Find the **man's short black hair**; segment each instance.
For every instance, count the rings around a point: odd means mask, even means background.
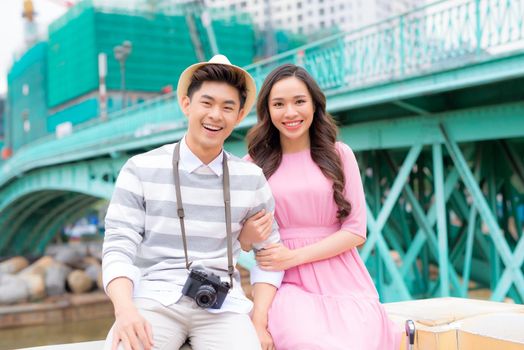
[[[229,84],[238,90],[241,110],[244,106],[247,95],[247,88],[245,76],[242,72],[227,65],[219,64],[208,64],[198,68],[193,74],[187,91],[187,95],[190,99],[194,93],[199,90],[205,81],[222,82]]]

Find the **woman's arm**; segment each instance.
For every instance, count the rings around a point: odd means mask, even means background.
[[[273,341],[271,336],[267,329],[268,323],[268,311],[270,307],[277,290],[275,286],[265,283],[254,283],[253,294],[254,306],[251,318],[262,346],[262,350],[273,350],[274,348]]]
[[[318,242],[307,246],[292,250],[279,243],[270,245],[257,253],[256,258],[258,264],[263,270],[274,271],[285,270],[302,264],[309,263],[330,258],[338,255],[354,248],[365,242],[365,238],[361,236],[344,230],[340,230],[330,235]]]

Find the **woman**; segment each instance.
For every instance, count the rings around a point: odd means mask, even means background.
[[[286,270],[282,285],[276,293],[269,311],[267,326],[265,320],[253,319],[259,335],[267,328],[277,350],[349,349],[362,350],[383,350],[399,348],[401,332],[388,318],[380,302],[372,280],[356,248],[366,241],[366,208],[364,194],[357,163],[353,152],[346,144],[336,141],[337,128],[332,118],[326,111],[326,99],[316,82],[303,68],[288,63],[277,68],[268,75],[260,91],[257,105],[258,123],[247,135],[249,158],[262,168],[268,180],[276,202],[275,217],[279,225],[282,243],[271,245],[257,253],[256,259],[261,268],[272,271]],[[245,223],[240,239],[244,248],[264,238],[272,219],[270,214],[259,213]],[[261,338],[264,345],[268,335],[264,333]]]

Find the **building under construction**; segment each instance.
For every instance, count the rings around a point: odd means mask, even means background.
[[[112,112],[162,94],[171,91],[183,69],[193,63],[208,59],[215,53],[219,52],[228,56],[232,62],[241,66],[251,64],[257,57],[257,34],[250,17],[244,14],[234,14],[213,10],[208,11],[198,0],[177,5],[169,1],[108,1],[84,0],[70,7],[66,13],[49,26],[47,40],[37,41],[14,63],[8,74],[7,114],[5,120],[5,143],[2,158],[7,158],[23,145],[52,133],[65,134],[76,125],[100,117],[104,118]],[[285,50],[303,43],[278,32],[279,40],[287,43],[279,50]],[[30,1],[26,1],[25,18],[33,21],[33,9]],[[116,51],[124,44],[130,45],[124,57],[118,57]]]

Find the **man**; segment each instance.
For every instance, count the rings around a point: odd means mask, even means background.
[[[260,349],[259,336],[266,350],[271,348],[267,330],[253,327],[248,315],[253,306],[241,290],[239,272],[232,268],[240,251],[238,236],[244,221],[262,209],[274,211],[274,201],[267,183],[260,168],[223,151],[224,142],[236,126],[249,112],[255,102],[256,88],[253,78],[244,70],[231,64],[225,56],[217,55],[208,62],[195,64],[187,68],[180,77],[177,90],[179,105],[188,119],[188,128],[185,137],[177,144],[169,144],[131,158],[123,167],[116,182],[114,193],[107,212],[103,259],[104,286],[114,306],[116,320],[106,340],[106,349],[144,349],[179,349],[188,338],[194,350],[213,349]],[[254,320],[266,318],[271,299],[259,299],[267,291],[274,293],[282,280],[283,272],[265,272],[256,267],[251,270],[255,305],[252,316]],[[209,295],[206,288],[199,297],[193,289],[201,281],[195,278],[195,270],[220,277],[218,284],[233,283],[230,290]],[[275,223],[272,233],[258,248],[280,240]],[[231,218],[232,248],[228,250],[227,216]],[[222,305],[208,303],[214,296],[227,294]],[[231,195],[229,216],[226,209],[226,193]],[[232,253],[232,263],[228,262],[228,251]]]

